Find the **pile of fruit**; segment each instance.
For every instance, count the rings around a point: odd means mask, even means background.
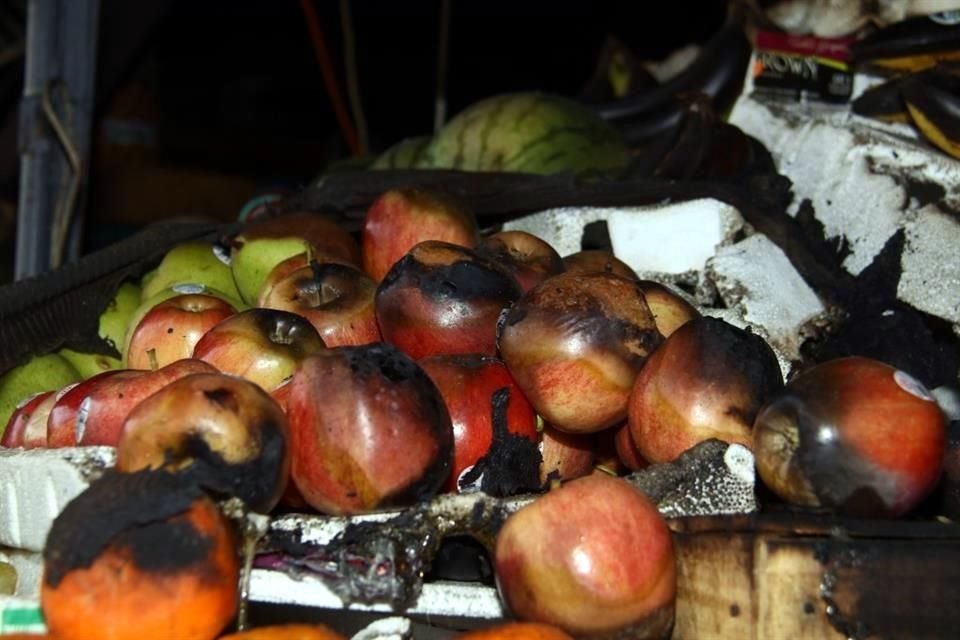
[[[368,208],[359,241],[321,214],[287,213],[248,224],[224,252],[211,245],[177,245],[141,282],[124,284],[101,323],[101,336],[119,346],[122,359],[75,353],[48,354],[4,375],[0,390],[17,396],[1,440],[3,447],[116,446],[117,464],[71,503],[54,522],[45,549],[41,607],[54,638],[216,638],[237,614],[239,562],[235,527],[217,505],[231,498],[264,515],[285,508],[347,516],[420,503],[441,492],[545,493],[506,519],[491,549],[498,587],[507,609],[518,619],[552,625],[576,636],[664,637],[673,626],[677,576],[670,531],[651,500],[619,476],[653,463],[667,462],[707,439],[740,443],[752,449],[764,484],[786,502],[872,518],[905,515],[929,495],[940,480],[946,446],[944,417],[930,393],[916,379],[881,362],[855,357],[822,362],[784,381],[776,357],[764,340],[749,331],[701,314],[685,297],[664,285],[638,279],[628,266],[601,250],[561,256],[543,240],[522,231],[481,234],[471,210],[440,191],[412,187],[387,190]]]

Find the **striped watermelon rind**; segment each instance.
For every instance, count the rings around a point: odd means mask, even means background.
[[[420,161],[424,151],[431,141],[431,136],[417,136],[404,139],[395,144],[379,155],[369,168],[374,169],[406,169],[415,168]]]
[[[418,168],[442,168],[479,171],[500,171],[548,174],[563,172],[579,173],[616,171],[625,167],[629,159],[628,149],[616,130],[584,106],[568,98],[544,93],[513,93],[499,95],[479,101],[457,115],[433,137],[417,164]]]

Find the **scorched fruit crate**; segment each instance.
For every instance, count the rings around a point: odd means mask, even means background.
[[[182,502],[177,487],[213,494],[230,518],[239,580],[237,617],[257,625],[280,620],[320,621],[352,634],[370,621],[401,616],[414,637],[446,637],[514,617],[557,616],[580,637],[612,637],[618,626],[632,628],[628,638],[954,637],[959,622],[960,532],[944,395],[927,391],[950,356],[938,352],[906,372],[911,359],[889,362],[889,340],[851,340],[851,319],[866,291],[895,303],[882,259],[866,278],[843,271],[840,256],[810,219],[786,214],[791,181],[774,171],[717,179],[579,178],[444,170],[331,173],[298,195],[269,204],[244,224],[163,223],[79,263],[0,290],[0,371],[27,366],[68,348],[80,364],[105,370],[128,364],[139,338],[125,328],[113,349],[105,341],[105,311],[115,307],[124,282],[141,287],[131,314],[141,323],[142,305],[234,286],[223,294],[233,309],[216,316],[197,340],[206,340],[210,360],[151,391],[179,385],[183,395],[143,395],[165,410],[161,420],[139,408],[120,422],[125,437],[142,436],[140,448],[113,447],[95,439],[109,437],[111,417],[93,402],[80,398],[65,428],[50,413],[42,431],[24,415],[22,437],[42,438],[45,446],[0,450],[0,583],[8,610],[36,612],[43,587],[50,603],[68,588],[49,584],[54,566],[59,585],[91,562],[88,537],[135,536],[155,505]],[[271,286],[278,300],[294,273],[304,281],[288,298],[332,298],[350,281],[341,262],[357,261],[351,253],[324,259],[323,244],[343,232],[360,239],[377,209],[450,200],[477,224],[473,250],[454,244],[408,253],[374,283],[381,300],[401,290],[396,312],[406,319],[420,309],[410,301],[432,295],[470,319],[492,313],[473,299],[513,287],[516,291],[492,311],[493,349],[474,364],[504,361],[510,376],[494,379],[484,409],[490,443],[455,475],[457,460],[422,425],[457,417],[419,327],[393,327],[389,344],[360,356],[317,357],[318,349],[298,340],[314,324],[252,313],[265,298],[266,269],[256,256],[297,258]],[[392,448],[379,464],[424,457],[433,479],[405,495],[403,507],[376,500],[390,488],[373,483],[325,493],[293,451],[293,473],[302,479],[282,494],[270,477],[291,472],[275,460],[278,423],[305,422],[291,407],[309,397],[316,413],[339,411],[337,400],[361,393],[333,373],[362,370],[416,390],[379,390],[395,399],[389,416],[413,448]],[[583,303],[585,336],[601,335],[578,359],[624,358],[638,366],[626,375],[626,409],[607,410],[606,395],[583,373],[576,387],[561,390],[559,406],[522,364],[562,332],[550,324],[549,308]],[[212,327],[242,313],[269,324],[284,340],[314,350],[310,368],[298,366],[288,390],[251,392],[245,377],[209,381],[227,366],[229,346],[241,342],[242,330],[222,342],[206,337]],[[496,231],[522,232],[547,242],[563,258],[584,251],[606,251],[601,270],[523,287],[516,244],[497,252]],[[234,459],[189,421],[214,403],[225,412],[256,414],[254,435],[236,435],[253,455]],[[207,244],[234,279],[194,288],[217,262],[193,262],[164,295],[161,283],[179,246]],[[713,412],[688,446],[645,433],[664,413]],[[322,216],[329,225],[318,240],[290,242],[290,233],[253,233],[291,219]],[[646,308],[647,325],[615,316],[638,290]],[[165,368],[166,346],[155,342],[143,352],[154,376]],[[122,475],[152,478],[144,466],[177,466],[180,474],[128,483]],[[183,437],[164,449],[150,424],[159,421]],[[521,392],[533,420],[525,436],[515,412]],[[410,401],[422,395],[425,379],[448,406]],[[71,396],[65,381],[51,386],[50,407]],[[603,430],[585,426],[592,414],[609,411]],[[150,562],[164,564],[165,537],[153,548]],[[573,524],[594,547],[570,545]],[[165,501],[136,491],[162,484]],[[890,440],[877,442],[864,435],[863,422]],[[129,508],[124,517],[112,512],[109,495]],[[902,438],[906,425],[935,437]],[[452,456],[438,468],[431,447]],[[328,433],[327,449],[350,446]],[[597,309],[612,314],[614,323],[596,321]],[[301,452],[311,444],[290,436]]]

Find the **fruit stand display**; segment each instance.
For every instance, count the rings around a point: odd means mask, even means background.
[[[330,172],[299,193],[261,202],[236,225],[163,224],[58,271],[0,290],[0,512],[0,632],[48,630],[53,638],[168,638],[492,637],[623,638],[952,637],[958,621],[957,432],[960,416],[960,268],[949,248],[960,236],[952,202],[960,188],[941,103],[902,90],[913,124],[876,124],[842,106],[784,100],[783,91],[833,90],[862,76],[836,74],[827,88],[772,81],[780,56],[808,61],[811,52],[790,39],[752,51],[739,23],[732,23],[661,93],[593,109],[562,97],[524,93],[499,95],[469,107],[432,138],[403,140],[366,168]],[[952,76],[944,65],[911,85],[927,98]],[[844,157],[790,155],[833,135]],[[854,53],[869,61],[894,55],[875,37]],[[729,82],[734,67],[752,70],[739,99]]]

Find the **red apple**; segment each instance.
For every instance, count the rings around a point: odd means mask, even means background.
[[[296,270],[277,282],[269,292],[261,298],[260,303],[263,307],[288,311],[306,318],[316,329],[328,347],[343,346],[356,346],[380,341],[381,337],[374,306],[376,284],[369,276],[355,268],[341,264],[313,262],[309,265]]]
[[[311,248],[312,256],[326,256],[331,260],[336,260],[360,266],[360,251],[356,241],[350,233],[328,216],[319,213],[306,211],[296,211],[262,218],[247,224],[242,233],[231,240],[231,246],[234,251],[240,250],[243,244],[262,238],[299,237],[306,241]]]
[[[864,517],[897,517],[913,509],[934,490],[940,478],[947,441],[944,415],[930,392],[915,378],[884,363],[864,357],[846,357],[821,363],[796,375],[757,415],[753,430],[757,470],[763,482],[784,500],[796,504],[829,508],[843,514]]]
[[[602,250],[585,250],[563,257],[566,272],[581,273],[588,273],[603,272],[610,273],[633,280],[639,280],[638,275],[629,265],[617,258],[611,252]]]
[[[190,358],[174,362],[155,371],[135,370],[122,370],[111,376],[103,378],[90,392],[84,400],[75,425],[79,446],[98,445],[116,446],[119,441],[124,422],[129,414],[139,403],[171,382],[194,373],[217,373],[216,369],[203,361]]]
[[[78,433],[78,416],[82,424],[86,421],[84,414],[88,409],[90,405],[84,406],[84,401],[96,387],[108,379],[126,370],[119,369],[106,371],[86,379],[76,384],[60,395],[52,407],[47,420],[47,446],[51,448],[72,447],[77,446],[79,442]]]
[[[500,328],[499,344],[501,356],[510,372],[539,415],[558,429],[571,432],[596,432],[615,425],[626,417],[628,399],[637,375],[649,355],[663,341],[638,283],[609,273],[598,272],[588,274],[564,273],[549,278],[523,296],[506,314]]]
[[[415,359],[421,359],[432,355],[477,353],[492,356],[496,356],[496,326],[502,311],[521,296],[521,291],[514,277],[491,261],[468,249],[444,242],[428,241],[419,244],[394,265],[377,289],[375,301],[376,314],[383,338]]]
[[[563,272],[565,269],[563,260],[553,247],[543,239],[524,231],[514,230],[495,233],[483,239],[480,246],[480,251],[500,264],[514,275],[524,293],[549,276]]]
[[[577,637],[630,638],[666,638],[672,628],[676,595],[676,563],[670,530],[654,504],[644,494],[623,479],[598,473],[566,483],[510,515],[498,535],[493,559],[499,592],[509,611],[518,619],[555,625]]]
[[[702,317],[690,321],[677,329],[649,359],[637,378],[629,399],[629,422],[633,440],[643,457],[653,463],[672,462],[682,453],[702,441],[713,438],[752,447],[751,429],[757,413],[766,401],[783,386],[783,379],[776,356],[764,340],[757,335],[716,318]]]
[[[29,423],[32,417],[42,405],[45,409],[52,408],[52,404],[43,405],[45,401],[55,395],[56,391],[47,391],[30,395],[19,403],[11,415],[0,442],[0,447],[11,448],[25,447],[24,438]],[[44,441],[41,446],[45,446],[45,432]],[[34,424],[42,424],[39,420]]]
[[[127,340],[126,364],[130,369],[154,369],[162,367],[178,360],[191,357],[196,344],[204,334],[224,319],[234,314],[236,310],[232,305],[217,297],[205,294],[181,294],[168,299],[153,306],[131,330]]]
[[[325,348],[325,344],[313,326],[304,318],[293,313],[272,309],[254,308],[227,317],[203,335],[194,348],[193,358],[205,361],[221,372],[243,377],[270,391],[292,376],[299,363],[308,356]]]
[[[357,347],[340,347],[324,351],[305,360],[293,376],[287,407],[292,433],[293,479],[306,501],[319,511],[331,514],[356,514],[383,507],[408,505],[434,495],[449,475],[452,460],[453,434],[449,415],[438,390],[416,362],[385,342]]]
[[[290,463],[289,430],[286,417],[278,404],[258,385],[239,377],[218,373],[202,373],[185,376],[169,383],[136,406],[124,422],[117,450],[116,468],[124,473],[146,469],[162,469],[193,474],[201,486],[223,497],[239,497],[250,509],[266,514],[277,504],[288,480]]]
[[[505,399],[507,406],[502,415],[505,423],[502,427],[504,432],[525,438],[535,444],[539,439],[536,414],[499,359],[477,354],[461,355],[439,355],[420,360],[420,365],[439,390],[448,409],[452,423],[454,440],[454,456],[452,470],[443,489],[452,492],[458,491],[461,475],[489,452],[494,441],[495,429],[494,421],[497,411],[498,392],[508,394]]]
[[[475,247],[479,241],[479,230],[472,213],[463,205],[451,197],[436,190],[410,187],[392,189],[384,193],[371,204],[364,219],[361,241],[364,270],[377,282],[383,279],[389,270],[416,245],[426,240],[438,240],[470,248]]]
[[[48,447],[48,432],[47,427],[49,415],[56,402],[77,383],[73,383],[51,393],[43,398],[41,402],[35,405],[34,409],[26,419],[26,423],[23,427],[22,446],[27,449]]]
[[[635,444],[630,428],[629,421],[616,428],[614,439],[616,452],[622,464],[630,471],[637,471],[645,468],[649,466],[649,462],[645,459]]]
[[[595,434],[589,433],[584,434],[566,433],[546,424],[542,429],[540,448],[542,459],[540,470],[540,477],[542,485],[546,486],[556,482],[565,482],[592,473],[597,459],[595,448]]]

